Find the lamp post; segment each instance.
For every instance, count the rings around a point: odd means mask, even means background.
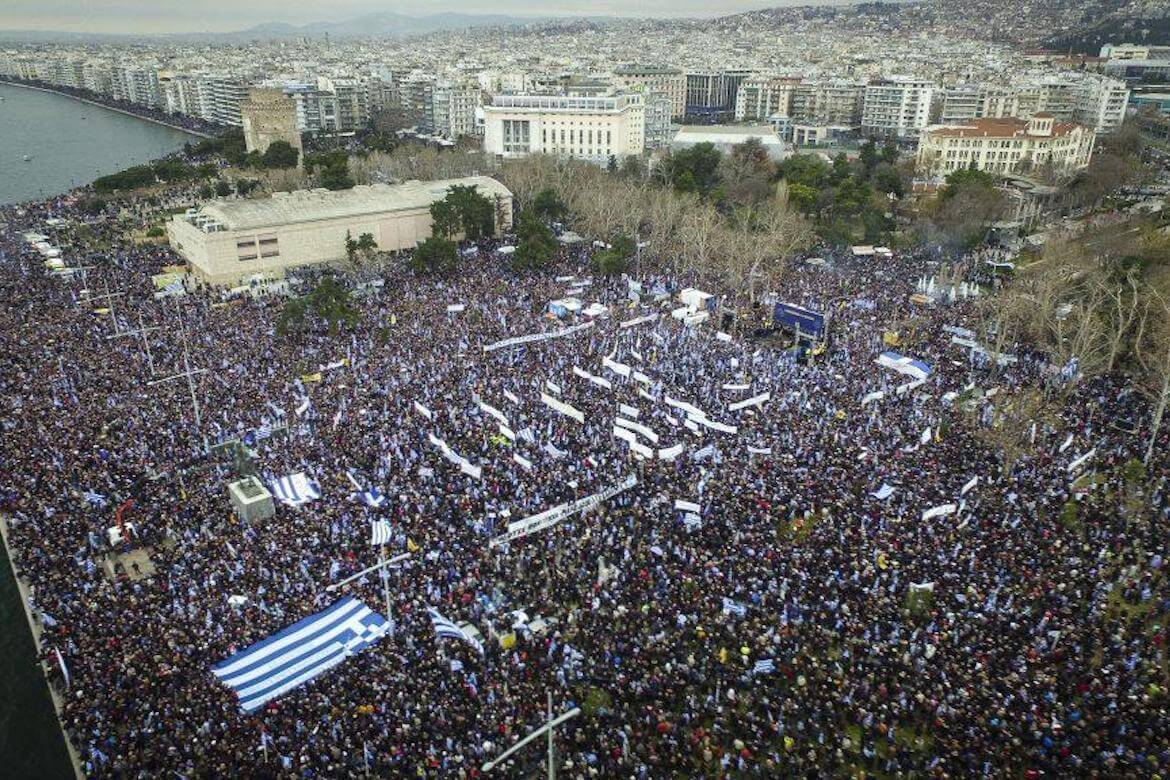
[[[547,776],[550,780],[555,780],[556,775],[554,733],[557,726],[580,714],[580,708],[576,707],[557,717],[553,718],[552,703],[552,691],[547,693],[547,721],[522,739],[495,759],[485,762],[480,769],[486,773],[491,771],[514,753],[532,741],[547,733],[548,743]]]

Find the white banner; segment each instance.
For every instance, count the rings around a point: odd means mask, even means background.
[[[513,453],[513,461],[520,465],[527,471],[532,471],[532,462],[518,454]]]
[[[696,503],[688,501],[675,499],[674,506],[675,510],[697,513],[701,513],[701,506]]]
[[[630,366],[624,364],[605,356],[602,362],[603,368],[608,368],[624,378],[629,378],[632,370]]]
[[[655,444],[659,443],[659,436],[650,428],[642,424],[630,421],[618,416],[615,420],[615,425],[620,426],[639,433]]]
[[[969,491],[976,487],[978,483],[980,478],[977,476],[969,480],[962,488],[960,492],[960,496],[966,495]]]
[[[485,353],[496,351],[507,347],[565,337],[593,327],[595,322],[591,321],[575,325],[556,331],[533,334],[505,339],[483,347]]]
[[[659,459],[666,461],[671,461],[678,457],[684,451],[684,445],[680,443],[670,447],[657,450]]]
[[[769,400],[771,396],[770,391],[754,396],[754,397],[730,404],[727,408],[731,411],[736,411],[751,406],[762,406],[763,403]]]
[[[429,420],[434,421],[433,412],[428,408],[419,402],[414,400],[414,409]]]
[[[632,419],[637,419],[640,413],[640,409],[624,404],[619,404],[619,412],[624,415]]]
[[[922,521],[930,520],[935,517],[940,517],[952,514],[958,510],[957,504],[946,504],[934,507],[923,512],[921,517]]]
[[[1092,450],[1077,458],[1067,466],[1067,472],[1071,473],[1079,469],[1086,462],[1095,455],[1096,451],[1094,447]]]
[[[723,385],[722,389],[730,391],[745,391],[751,388],[751,384],[737,384],[729,383]]]
[[[660,314],[650,314],[647,315],[619,323],[619,327],[624,329],[625,328],[633,327],[641,324],[653,322],[657,320]]]
[[[569,404],[560,401],[545,393],[541,393],[541,401],[556,411],[575,420],[580,423],[584,423],[584,416],[582,412]]]
[[[737,426],[728,425],[703,417],[698,417],[690,416],[689,419],[698,424],[717,431],[731,434],[735,434],[738,430]]]
[[[482,401],[477,401],[478,405],[481,410],[493,417],[500,423],[505,426],[509,424],[509,421],[506,415],[500,410]]]
[[[508,532],[491,540],[490,547],[498,547],[517,539],[553,526],[569,516],[586,511],[638,484],[636,475],[630,475],[626,479],[595,494],[569,503],[562,504],[545,511],[508,525]]]

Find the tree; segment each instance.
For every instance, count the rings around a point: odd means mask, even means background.
[[[456,270],[458,263],[457,249],[455,243],[445,238],[432,236],[419,244],[415,249],[409,262],[410,267],[415,273],[433,275],[448,275]]]
[[[798,154],[788,158],[777,166],[777,174],[791,185],[799,184],[818,191],[828,180],[830,173],[830,166],[817,154]]]
[[[663,171],[668,180],[675,188],[685,192],[696,191],[702,194],[708,193],[717,183],[719,166],[722,155],[710,141],[692,145],[686,149],[668,154],[662,164]]]
[[[295,167],[299,161],[299,151],[286,141],[278,140],[271,143],[262,156],[262,166],[270,169]]]
[[[880,157],[882,162],[892,166],[897,162],[899,155],[899,151],[895,142],[891,139],[887,139],[883,145]]]
[[[216,195],[220,197],[226,197],[232,194],[233,190],[231,183],[224,179],[220,179],[215,183],[214,190]]]
[[[613,238],[609,248],[593,253],[592,263],[595,270],[602,275],[616,276],[626,271],[628,267],[629,261],[636,251],[636,244],[632,238],[627,235],[623,234]]]
[[[722,158],[719,169],[719,177],[724,195],[731,205],[754,206],[771,197],[773,190],[771,183],[775,169],[761,141],[756,138],[750,138],[744,142],[733,147],[730,154]]]
[[[792,206],[802,213],[809,214],[816,210],[818,198],[818,193],[816,189],[799,183],[793,183],[788,185],[787,190],[787,196]]]
[[[876,166],[879,160],[878,151],[873,139],[869,138],[860,146],[859,153],[859,160],[862,166],[864,174],[868,176]]]
[[[350,291],[342,285],[332,276],[328,275],[322,278],[312,292],[305,296],[286,301],[276,322],[277,333],[282,337],[303,331],[312,324],[319,323],[325,325],[330,333],[335,335],[344,329],[351,329],[361,321],[360,313],[352,301]]]
[[[349,174],[347,161],[343,158],[339,160],[335,160],[328,163],[321,169],[319,176],[319,183],[327,189],[336,191],[352,188],[355,183]]]
[[[567,206],[553,188],[545,188],[539,192],[533,202],[532,209],[533,213],[546,222],[558,222],[563,220],[568,212]]]
[[[494,235],[496,222],[496,206],[492,199],[480,194],[475,185],[453,185],[443,199],[432,203],[430,208],[432,219],[432,234],[439,237],[450,238],[461,233],[466,240],[476,241],[486,235]]]
[[[518,217],[516,230],[519,241],[517,248],[512,257],[512,262],[514,270],[528,270],[540,268],[550,262],[555,255],[557,247],[556,239],[550,228],[531,211],[522,211]]]

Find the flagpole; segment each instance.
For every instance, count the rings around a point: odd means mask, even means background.
[[[380,548],[380,566],[382,567],[380,571],[383,587],[385,603],[386,615],[388,622],[388,632],[392,638],[395,633],[395,623],[390,596],[389,579],[389,574],[386,568],[385,547],[383,544]]]
[[[548,780],[555,780],[555,774],[556,773],[555,762],[554,729],[550,727],[547,732],[548,738]],[[553,720],[552,695],[551,689],[547,691],[547,716],[550,723]]]
[[[325,592],[332,592],[354,580],[361,578],[371,572],[392,564],[397,563],[410,557],[411,553],[407,552],[384,560],[379,563],[362,570],[355,574],[339,582],[330,585],[325,588]]]

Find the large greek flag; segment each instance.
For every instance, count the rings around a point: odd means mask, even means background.
[[[436,635],[460,640],[472,645],[482,656],[485,651],[481,642],[465,633],[453,622],[440,614],[434,607],[428,609]]]
[[[327,609],[304,619],[230,657],[212,668],[213,673],[238,696],[241,711],[250,713],[260,708],[267,702],[307,682],[369,646],[390,629],[386,619],[352,597],[345,597]]]
[[[274,479],[270,483],[273,495],[282,502],[290,506],[297,507],[304,503],[320,498],[321,494],[318,486],[302,472]]]

